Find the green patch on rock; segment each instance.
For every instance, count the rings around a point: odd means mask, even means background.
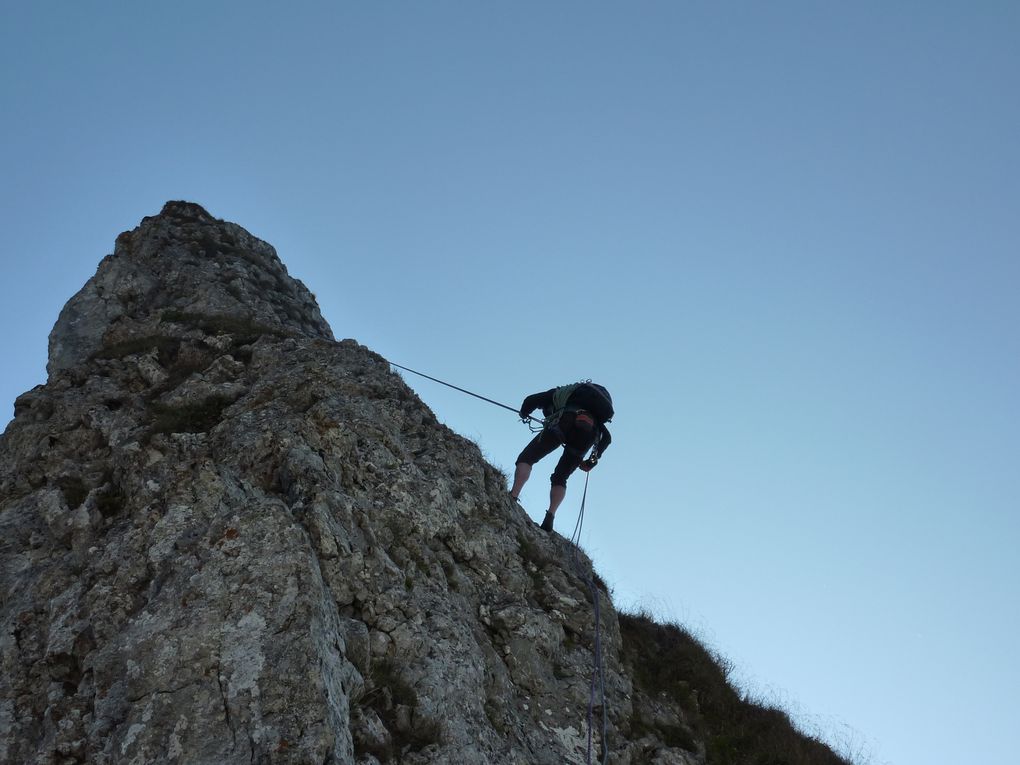
[[[75,476],[63,476],[57,479],[56,484],[60,490],[69,509],[73,510],[77,508],[84,502],[87,497],[89,492],[89,488],[85,482],[79,477]]]
[[[207,432],[220,422],[224,410],[233,402],[230,398],[218,395],[214,395],[193,403],[172,405],[155,403],[152,408],[155,416],[150,430],[150,434],[167,433],[196,433]]]
[[[442,730],[439,721],[424,718],[418,713],[419,699],[416,691],[403,677],[400,665],[392,659],[381,659],[373,664],[368,677],[368,689],[359,702],[374,711],[390,736],[385,742],[365,743],[356,746],[356,754],[370,754],[383,763],[400,762],[403,754],[424,749],[429,746],[441,742]]]
[[[130,338],[104,346],[92,355],[92,359],[121,359],[132,355],[148,353],[153,350],[157,351],[160,363],[169,363],[177,354],[180,344],[178,339],[161,335],[149,335],[140,337]]]
[[[230,335],[235,346],[249,345],[265,335],[281,338],[289,336],[285,331],[256,322],[246,317],[207,314],[167,309],[162,312],[161,319],[166,322],[192,327],[213,335]]]

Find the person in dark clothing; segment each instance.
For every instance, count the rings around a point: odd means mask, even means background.
[[[517,501],[521,490],[529,478],[534,464],[562,445],[563,451],[551,476],[550,503],[541,528],[551,533],[555,513],[565,497],[567,479],[579,467],[586,472],[593,468],[613,440],[605,424],[613,417],[612,400],[607,390],[599,385],[587,382],[555,388],[528,396],[521,405],[520,416],[525,420],[540,406],[545,416],[545,427],[524,449],[517,458],[513,486],[510,491],[511,497]],[[592,455],[584,459],[590,449]]]

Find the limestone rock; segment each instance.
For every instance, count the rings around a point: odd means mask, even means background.
[[[119,235],[114,253],[103,260],[96,274],[64,308],[50,336],[49,374],[80,364],[103,347],[160,336],[160,320],[186,322],[200,315],[206,327],[241,332],[256,330],[284,331],[309,337],[332,339],[331,333],[312,296],[300,281],[290,278],[272,246],[256,238],[237,225],[217,220],[195,203],[167,202],[159,216],[145,218],[137,229]]]
[[[49,381],[18,398],[15,417],[0,443],[0,763],[131,763],[488,763],[561,765],[586,762],[594,638],[590,561],[574,569],[568,541],[542,533],[506,494],[506,478],[484,460],[476,446],[445,427],[378,355],[350,340],[336,342],[307,289],[289,276],[271,248],[236,225],[216,220],[197,205],[175,202],[118,239],[115,251],[61,313],[50,339]],[[595,708],[592,762],[601,758],[599,729],[604,713],[612,763],[702,764],[706,749],[695,711],[643,690],[629,667],[618,618],[605,591],[599,596],[607,709]]]

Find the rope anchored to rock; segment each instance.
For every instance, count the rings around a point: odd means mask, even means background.
[[[400,369],[420,376],[469,395],[513,412],[519,415],[519,411],[515,408],[452,384],[426,374],[389,361],[388,363],[392,366]],[[544,420],[529,416],[521,420],[530,425],[535,433],[534,425],[537,425],[539,430],[545,425]]]

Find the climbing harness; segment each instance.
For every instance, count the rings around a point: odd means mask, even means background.
[[[567,411],[579,411],[595,415],[603,422],[611,422],[614,413],[611,398],[605,388],[597,384],[592,383],[591,379],[584,379],[579,382],[557,387],[553,392],[551,404],[543,410],[544,418],[544,429],[554,429],[562,417]],[[575,399],[574,403],[568,403],[577,391],[583,395],[579,401]]]
[[[588,485],[590,475],[586,473],[584,489],[578,518],[571,538],[573,562],[576,574],[587,583],[591,595],[594,609],[594,653],[589,700],[587,711],[587,725],[588,729],[587,740],[586,765],[591,765],[592,747],[592,725],[596,694],[596,679],[598,683],[601,712],[601,748],[602,756],[600,763],[604,765],[608,762],[607,711],[605,700],[605,682],[602,658],[600,597],[594,579],[585,572],[578,557],[580,536],[583,523]]]

